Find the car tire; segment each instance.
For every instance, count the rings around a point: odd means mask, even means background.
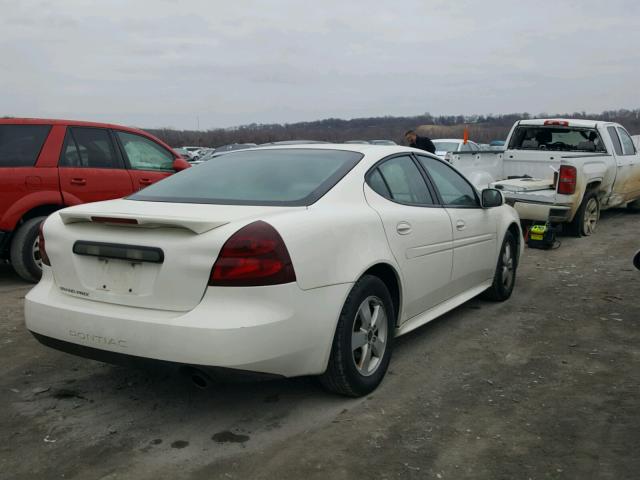
[[[579,237],[582,236],[590,236],[594,233],[600,217],[600,204],[596,192],[592,190],[585,193],[583,200],[575,215],[573,220],[569,225],[569,234]]]
[[[358,397],[368,394],[378,386],[384,377],[390,361],[396,322],[396,317],[390,293],[382,280],[375,276],[365,275],[355,283],[344,304],[337,324],[327,369],[320,377],[320,383],[329,391],[351,397]]]
[[[27,282],[36,283],[39,281],[42,275],[42,265],[38,246],[39,228],[41,224],[47,217],[42,216],[30,219],[25,222],[19,227],[12,240],[10,251],[10,260],[13,268],[19,276]]]
[[[483,297],[489,300],[496,301],[504,301],[511,297],[515,284],[517,268],[517,242],[512,232],[507,231],[502,244],[493,281],[492,286],[483,293]]]

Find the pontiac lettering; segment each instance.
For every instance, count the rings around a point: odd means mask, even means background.
[[[69,335],[73,337],[88,343],[92,343],[98,345],[115,346],[113,347],[127,348],[127,343],[125,340],[112,337],[95,335],[83,332],[73,330],[69,330]]]

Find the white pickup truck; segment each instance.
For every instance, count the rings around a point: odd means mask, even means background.
[[[629,133],[619,124],[599,121],[564,119],[534,119],[518,121],[514,124],[506,141],[506,150],[502,152],[459,152],[448,154],[446,158],[461,171],[477,186],[492,186],[502,190],[507,202],[515,207],[523,220],[567,224],[566,228],[573,234],[587,236],[592,234],[599,219],[601,210],[627,205],[631,208],[640,209],[640,156]]]

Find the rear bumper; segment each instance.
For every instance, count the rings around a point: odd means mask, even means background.
[[[47,343],[70,344],[86,348],[63,348],[67,351],[105,361],[120,355],[190,365],[225,368],[278,375],[287,377],[322,373],[326,368],[337,319],[352,284],[344,284],[303,291],[295,283],[268,287],[226,288],[208,288],[200,304],[190,312],[175,312],[114,305],[71,296],[61,292],[53,280],[50,269],[45,267],[42,281],[25,297],[25,318],[27,328],[34,334],[51,339]],[[92,350],[104,351],[104,357],[98,358]]]
[[[212,367],[205,365],[188,364],[151,359],[127,354],[109,351],[69,342],[31,332],[40,343],[48,347],[77,356],[112,364],[131,367],[161,368],[165,370],[188,374],[196,371],[205,373],[212,378],[224,380],[224,379],[235,380],[241,379],[260,380],[276,379],[282,376],[234,369]]]
[[[516,201],[513,205],[521,219],[543,222],[559,223],[563,223],[571,221],[572,215],[572,210],[569,206],[554,205]]]

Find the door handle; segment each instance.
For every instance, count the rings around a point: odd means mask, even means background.
[[[85,185],[86,183],[86,179],[82,178],[72,178],[70,181],[71,184],[78,185]]]
[[[142,178],[138,180],[141,185],[149,185],[153,183],[151,179],[145,178]]]
[[[407,234],[411,233],[412,229],[411,225],[407,222],[398,222],[396,229],[397,229],[397,233],[401,235],[407,235]]]
[[[456,223],[456,229],[458,230],[462,230],[466,228],[466,224],[464,221],[460,220],[459,219]]]

